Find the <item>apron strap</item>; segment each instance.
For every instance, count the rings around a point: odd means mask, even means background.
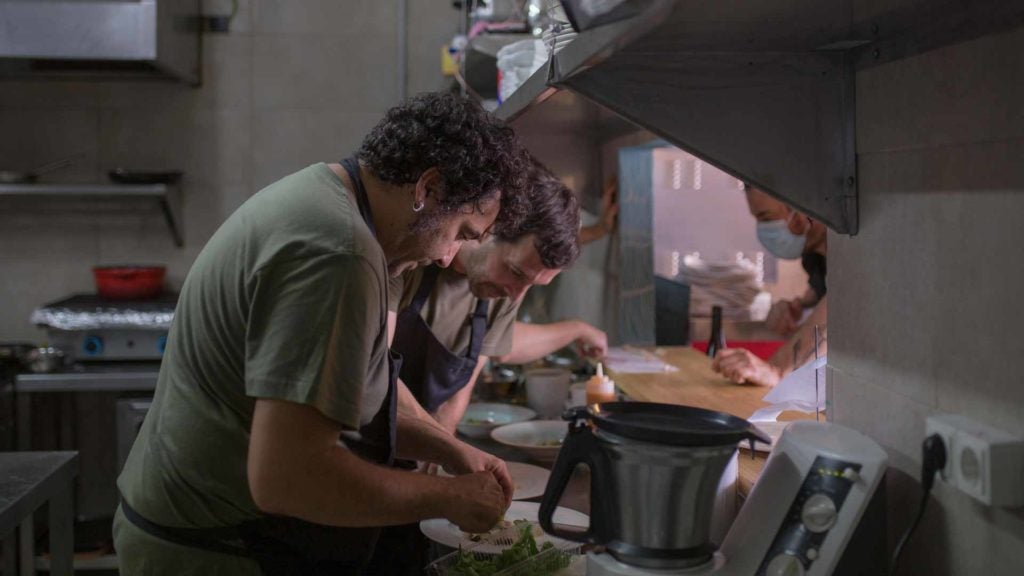
[[[236,527],[200,528],[169,527],[150,521],[135,510],[121,494],[120,501],[122,511],[128,521],[147,534],[168,542],[188,547],[243,557],[251,557],[242,540]],[[228,542],[238,542],[238,545],[233,545]]]
[[[487,331],[487,318],[489,306],[489,300],[485,299],[479,299],[475,311],[470,317],[471,323],[471,336],[470,343],[466,357],[475,361],[479,356],[483,341]]]
[[[376,236],[376,231],[371,208],[366,190],[359,174],[359,164],[356,156],[351,156],[341,161],[341,165],[346,171],[355,189],[354,192],[361,217],[375,238]]]
[[[408,308],[411,309],[414,314],[419,315],[425,302],[432,292],[440,272],[440,268],[432,265],[425,268],[423,272],[419,286],[415,295]]]

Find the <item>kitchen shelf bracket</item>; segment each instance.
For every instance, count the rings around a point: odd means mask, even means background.
[[[180,188],[176,185],[162,184],[129,185],[124,184],[1,184],[0,188],[0,198],[41,200],[46,199],[73,200],[91,199],[121,201],[143,201],[154,202],[158,205],[170,235],[176,247],[180,248],[184,246],[184,239],[181,226],[182,201]]]

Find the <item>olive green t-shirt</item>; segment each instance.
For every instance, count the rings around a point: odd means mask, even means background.
[[[421,316],[430,327],[435,337],[454,354],[464,355],[469,347],[471,336],[471,316],[475,311],[479,299],[473,295],[467,278],[450,267],[440,270],[434,288],[421,311]],[[481,356],[503,356],[511,350],[514,322],[520,304],[505,297],[491,300],[488,313],[487,332],[482,343]],[[390,280],[388,309],[393,312],[401,311],[409,306],[419,287],[425,268],[417,268]]]
[[[360,215],[354,198],[327,165],[320,163],[294,173],[258,192],[223,223],[196,259],[182,287],[161,368],[153,402],[117,484],[130,504],[151,521],[177,527],[206,527],[232,525],[259,516],[247,483],[246,464],[250,430],[256,398],[270,398],[310,405],[349,430],[368,422],[381,406],[388,386],[386,332],[387,272],[384,254]]]

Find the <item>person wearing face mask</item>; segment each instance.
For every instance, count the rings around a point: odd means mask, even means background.
[[[441,517],[472,533],[486,530],[499,521],[510,502],[513,488],[504,462],[455,439],[430,419],[418,418],[396,382],[400,360],[387,349],[387,279],[424,263],[447,267],[464,242],[478,238],[504,215],[516,222],[524,204],[523,152],[512,130],[468,99],[446,94],[424,94],[388,111],[354,156],[339,163],[317,163],[275,182],[254,195],[222,224],[197,257],[182,286],[152,405],[117,483],[122,497],[113,527],[120,574],[362,575],[382,527]],[[447,479],[393,469],[396,456],[441,464],[461,475]]]
[[[778,258],[794,260],[799,258],[808,276],[808,288],[802,296],[788,301],[784,300],[774,304],[765,323],[769,328],[789,338],[767,362],[747,350],[739,348],[727,348],[717,353],[711,368],[735,382],[767,386],[774,386],[788,373],[814,356],[815,348],[814,326],[819,326],[819,355],[828,351],[825,341],[827,326],[826,265],[827,233],[825,226],[754,187],[745,186],[749,210],[757,221],[757,237],[766,250]]]
[[[808,275],[808,288],[802,296],[788,301],[784,300],[774,304],[766,321],[768,328],[784,336],[790,336],[797,330],[805,311],[815,307],[827,294],[826,279],[827,231],[825,226],[754,187],[746,187],[746,195],[750,211],[757,221],[757,237],[766,250],[778,258],[791,260],[800,259],[802,266]]]

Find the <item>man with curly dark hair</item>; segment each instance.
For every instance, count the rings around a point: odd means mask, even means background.
[[[523,294],[529,286],[546,284],[579,256],[579,204],[573,192],[538,164],[532,164],[525,198],[530,210],[516,221],[497,222],[490,234],[480,241],[464,243],[449,269],[433,266],[412,270],[392,279],[389,291],[389,324],[394,324],[392,349],[404,356],[401,378],[415,397],[423,418],[435,418],[449,432],[454,432],[455,425],[465,409],[472,387],[487,356],[507,354],[513,323]],[[426,560],[426,545],[416,525],[387,528],[382,535],[382,545],[369,566],[368,574],[419,574]],[[577,323],[550,325],[552,330],[539,335],[544,346],[553,345],[553,350],[578,338]],[[603,332],[586,325],[596,335],[591,341],[607,342]],[[568,333],[568,339],[559,344],[559,336]]]
[[[435,209],[420,214],[410,230],[424,233],[434,229],[442,218],[456,211],[484,210],[490,202],[500,198],[499,226],[515,226],[524,216],[529,207],[522,192],[527,181],[530,167],[528,158],[519,147],[513,130],[495,117],[483,113],[477,104],[465,98],[427,92],[410,99],[405,106],[392,109],[364,140],[357,156],[361,166],[382,182],[396,186],[413,184],[425,177],[444,194],[435,198]]]
[[[455,439],[431,420],[403,407],[415,400],[396,385],[397,365],[387,346],[387,285],[389,277],[423,264],[447,267],[464,242],[478,240],[493,224],[501,207],[509,207],[508,222],[515,222],[523,170],[522,152],[511,130],[470,102],[454,96],[427,93],[391,110],[365,141],[357,156],[336,164],[314,164],[259,191],[224,222],[198,256],[183,285],[165,351],[153,403],[118,482],[122,500],[113,530],[122,574],[359,574],[375,546],[377,527],[443,516],[467,531],[482,532],[498,521],[511,500],[512,486],[504,462]],[[395,456],[438,463],[462,475],[449,479],[410,473],[390,467]]]
[[[577,340],[586,351],[601,357],[607,348],[607,337],[602,331],[586,323],[573,320],[544,325],[523,324],[514,321],[523,297],[530,286],[549,284],[563,268],[570,266],[579,254],[580,207],[575,194],[539,164],[532,168],[530,191],[526,194],[531,210],[514,226],[495,226],[494,233],[479,242],[465,242],[448,270],[434,267],[413,270],[391,281],[389,296],[389,321],[395,322],[393,349],[407,357],[400,374],[421,405],[452,432],[466,407],[479,368],[488,356],[514,363],[530,362]],[[458,368],[449,370],[451,377],[436,365],[448,356]]]

